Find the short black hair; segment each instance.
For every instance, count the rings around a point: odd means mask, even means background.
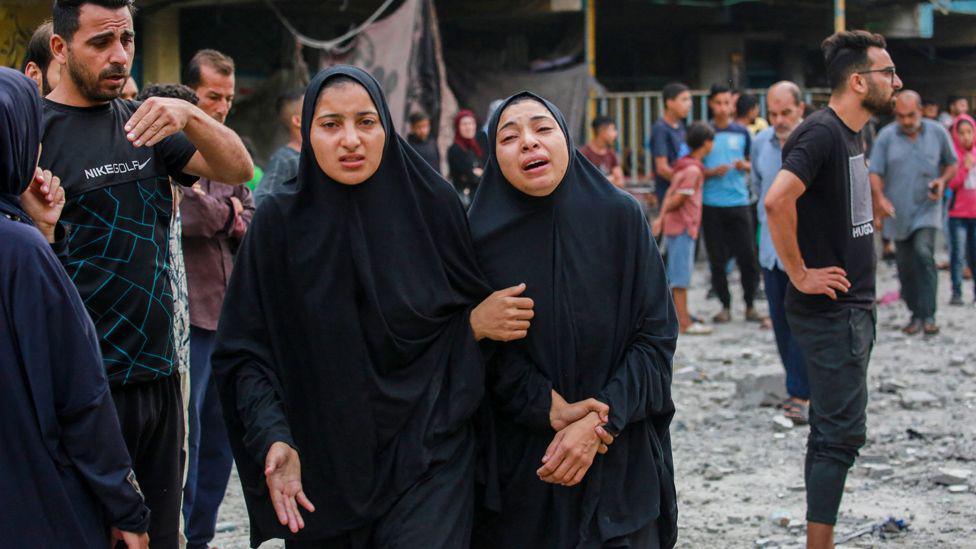
[[[689,91],[689,87],[683,83],[677,82],[672,82],[665,85],[662,90],[662,97],[665,102],[676,98],[683,93]]]
[[[611,117],[604,115],[599,115],[594,118],[591,123],[591,128],[594,133],[598,133],[603,127],[610,125],[615,125],[615,121]]]
[[[408,121],[411,126],[418,123],[425,121],[430,120],[430,118],[425,112],[419,111],[415,111],[408,116]]]
[[[303,99],[305,94],[305,87],[296,87],[279,95],[275,103],[275,112],[279,115],[281,115],[284,109],[289,105]]]
[[[934,106],[938,106],[938,102],[934,100],[930,99],[923,99],[922,102],[923,107]]]
[[[710,125],[702,121],[694,122],[688,129],[686,136],[686,142],[692,151],[699,149],[709,141],[714,139],[715,133]]]
[[[26,70],[28,63],[33,62],[42,72],[46,72],[52,59],[50,47],[50,39],[53,33],[53,22],[49,19],[41,23],[34,31],[27,45],[24,59],[21,70],[22,72]]]
[[[198,88],[202,81],[201,70],[202,66],[208,66],[214,70],[219,74],[226,76],[230,76],[234,74],[235,67],[233,59],[229,56],[223,53],[213,49],[203,49],[196,52],[187,65],[183,83],[192,88]]]
[[[821,45],[824,56],[829,86],[835,91],[839,91],[845,87],[848,79],[852,73],[861,70],[866,70],[871,66],[867,51],[870,47],[886,48],[886,41],[882,35],[862,30],[838,32],[825,39]]]
[[[133,0],[55,0],[52,12],[53,32],[69,42],[79,27],[79,17],[81,7],[88,4],[110,9],[129,8],[130,14],[135,15],[135,9],[133,5]]]
[[[733,90],[721,84],[713,84],[709,90],[708,101],[712,100],[715,96],[724,93],[729,93]]]
[[[751,110],[758,105],[758,101],[754,96],[746,94],[741,94],[736,102],[736,116],[741,118],[747,116]]]
[[[154,97],[160,97],[181,99],[189,102],[195,105],[199,102],[199,98],[193,89],[185,85],[179,84],[150,84],[142,89],[138,94],[136,98],[137,101],[144,101],[149,98]]]

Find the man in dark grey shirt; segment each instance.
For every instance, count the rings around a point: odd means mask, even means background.
[[[301,124],[301,115],[304,96],[304,88],[294,90],[280,97],[277,104],[278,118],[288,131],[289,141],[271,156],[261,182],[254,192],[254,198],[256,205],[260,205],[264,198],[284,189],[287,182],[297,176],[300,153],[302,145]]]
[[[885,126],[878,135],[871,155],[870,170],[871,182],[876,191],[883,191],[882,209],[893,214],[883,225],[883,237],[895,241],[896,255],[902,298],[912,313],[912,320],[902,331],[912,336],[922,330],[929,335],[938,334],[939,328],[935,321],[937,282],[937,272],[934,256],[936,236],[943,223],[943,192],[956,170],[956,156],[948,132],[937,122],[923,118],[921,98],[915,91],[906,90],[899,93],[895,108],[896,121]]]

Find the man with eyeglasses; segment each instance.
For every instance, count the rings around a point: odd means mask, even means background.
[[[894,240],[901,295],[912,314],[911,322],[902,329],[908,336],[921,332],[927,335],[935,335],[940,331],[935,319],[938,272],[934,256],[937,235],[943,223],[943,196],[946,185],[956,172],[956,155],[949,134],[938,122],[924,118],[921,97],[915,91],[905,90],[898,94],[894,110],[896,119],[881,130],[875,142],[870,161],[870,175],[872,186],[882,203],[878,213],[893,212],[891,219],[884,221],[883,237]]]
[[[777,175],[765,199],[769,229],[779,258],[790,279],[785,305],[788,323],[806,359],[810,387],[809,434],[805,466],[807,509],[807,548],[814,549],[833,548],[833,533],[848,471],[866,440],[867,368],[875,337],[876,314],[874,309],[876,264],[873,234],[876,205],[884,205],[870,185],[863,144],[858,134],[873,114],[891,113],[893,95],[901,86],[882,36],[862,31],[837,32],[822,43],[832,93],[828,107],[809,116],[793,132],[783,147],[782,169]]]

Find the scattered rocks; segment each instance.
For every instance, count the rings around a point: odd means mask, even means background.
[[[776,406],[788,397],[785,387],[785,374],[781,369],[775,372],[757,375],[749,374],[735,381],[736,387],[735,396],[742,404],[744,408],[753,408],[759,406]]]
[[[882,380],[879,386],[879,391],[883,393],[891,394],[895,394],[902,390],[906,389],[908,385],[900,381],[893,379],[886,379]]]
[[[961,493],[965,493],[969,492],[970,488],[967,484],[959,484],[957,485],[952,485],[948,486],[948,491],[951,493],[957,494]]]
[[[966,484],[972,473],[972,471],[967,469],[951,468],[941,468],[936,476],[931,480],[936,484],[948,486],[959,485]]]
[[[907,409],[918,409],[937,405],[940,403],[940,399],[934,395],[928,392],[920,390],[906,390],[901,393],[901,406]]]
[[[965,365],[967,361],[965,356],[956,355],[950,358],[949,362],[950,366],[961,366]]]
[[[774,427],[774,429],[781,432],[790,431],[792,430],[794,426],[793,422],[789,419],[781,415],[775,415],[772,420]]]
[[[872,464],[865,464],[865,468],[867,468],[869,473],[868,476],[874,479],[881,479],[890,477],[894,475],[894,470],[891,466],[884,464]]]
[[[676,381],[700,381],[706,378],[705,374],[692,366],[686,366],[675,371],[672,378]]]
[[[770,516],[770,520],[773,524],[784,528],[789,526],[791,519],[789,512],[781,509],[773,512]]]

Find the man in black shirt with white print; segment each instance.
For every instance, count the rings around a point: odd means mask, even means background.
[[[153,548],[178,548],[182,479],[183,407],[173,341],[173,298],[169,276],[170,262],[168,242],[173,203],[169,177],[186,186],[203,177],[239,184],[252,178],[253,166],[239,136],[186,101],[154,97],[140,104],[118,98],[129,76],[134,50],[133,0],[58,0],[54,3],[51,48],[54,59],[65,66],[64,78],[44,102],[41,166],[60,176],[67,196],[62,219],[68,230],[68,253],[63,265],[77,287],[95,326],[124,438],[151,515],[149,534]]]
[[[787,319],[806,357],[811,391],[810,428],[805,467],[807,495],[807,548],[833,548],[833,531],[847,474],[866,438],[866,372],[875,336],[875,281],[874,220],[887,212],[876,212],[873,205],[883,203],[873,196],[859,132],[872,115],[891,113],[894,93],[902,87],[882,36],[862,31],[836,33],[822,43],[832,95],[827,108],[810,115],[793,133],[783,148],[783,164],[765,200],[771,237],[792,283],[786,298]]]

